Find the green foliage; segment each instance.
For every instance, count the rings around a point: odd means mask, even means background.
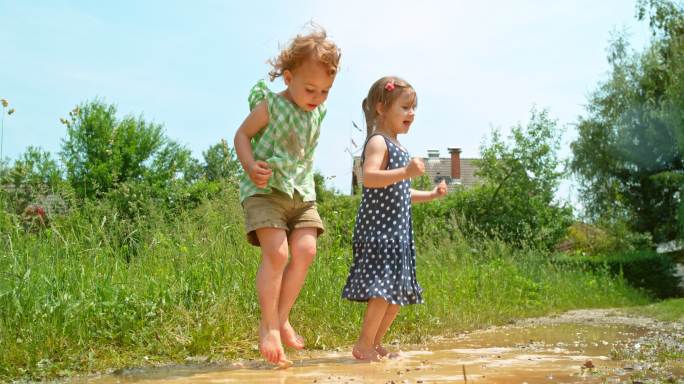
[[[29,146],[26,151],[15,161],[13,166],[9,168],[2,181],[3,184],[9,183],[17,187],[24,185],[28,185],[32,187],[43,186],[50,188],[55,188],[61,183],[61,171],[56,161],[52,159],[51,154],[33,146]]]
[[[558,143],[560,134],[555,121],[549,119],[547,112],[533,110],[527,127],[513,126],[510,141],[504,141],[497,130],[493,132],[489,144],[482,147],[482,158],[478,163],[478,174],[484,182],[473,187],[452,191],[443,199],[427,204],[420,204],[413,208],[414,223],[418,233],[427,232],[433,237],[453,238],[449,230],[451,225],[456,225],[472,238],[484,237],[501,240],[520,246],[535,246],[550,249],[564,237],[572,219],[571,207],[560,206],[552,200],[563,172],[558,171],[560,163],[557,157]],[[440,220],[443,224],[431,225],[433,218]]]
[[[325,201],[330,199],[335,196],[337,192],[329,188],[328,190],[326,180],[328,179],[320,172],[315,170],[314,175],[314,186],[316,195],[316,199],[319,204]]]
[[[605,268],[613,274],[622,277],[635,287],[644,289],[656,297],[661,298],[674,297],[682,293],[678,285],[680,280],[674,275],[675,265],[673,261],[668,255],[656,253],[652,250],[637,250],[639,251],[623,252],[606,255],[590,256],[562,255],[557,257],[556,262],[583,265],[592,270],[598,270]]]
[[[52,159],[50,154],[38,148],[30,146],[10,167],[1,167],[0,172],[0,194],[5,195],[6,199],[5,209],[20,216],[30,204],[37,204],[45,207],[50,212],[65,210],[64,196],[69,189],[62,180],[62,173],[56,161]]]
[[[677,212],[682,200],[678,191],[684,182],[684,13],[680,6],[670,1],[651,0],[639,2],[638,15],[640,19],[648,18],[653,34],[651,45],[641,54],[630,54],[625,38],[619,37],[612,43],[609,59],[612,69],[609,79],[602,83],[590,98],[586,116],[581,118],[578,126],[579,138],[571,144],[574,156],[570,166],[581,182],[581,191],[589,217],[595,220],[623,220],[629,223],[636,232],[650,232],[656,241],[666,241],[683,235],[677,224]]]
[[[435,187],[434,186],[431,180],[428,176],[425,174],[411,180],[411,188],[418,190],[427,191],[431,190]]]
[[[69,113],[70,119],[61,119],[67,128],[67,137],[63,142],[61,154],[66,168],[67,179],[80,197],[94,198],[106,193],[115,188],[119,183],[143,181],[151,185],[158,194],[162,194],[170,182],[177,179],[189,181],[196,179],[199,173],[199,165],[191,156],[189,150],[170,140],[164,136],[161,125],[147,122],[140,117],[127,116],[120,120],[116,119],[116,108],[101,101],[95,100],[79,105]]]
[[[246,244],[237,187],[226,187],[191,209],[176,210],[174,215],[165,215],[160,208],[151,210],[140,220],[130,220],[108,199],[86,200],[81,206],[58,218],[40,234],[10,229],[0,237],[0,351],[0,381],[22,378],[37,380],[94,371],[183,361],[190,356],[208,356],[211,360],[257,358],[258,350],[254,349],[259,313],[254,283],[260,259],[258,248]],[[426,304],[403,309],[388,338],[414,343],[430,337],[573,308],[600,307],[646,303],[645,296],[627,286],[623,280],[601,271],[590,271],[572,265],[560,266],[548,262],[548,252],[511,246],[501,241],[484,239],[468,240],[459,228],[436,217],[424,219],[424,228],[439,228],[452,234],[451,240],[419,233],[418,276],[428,299]],[[365,306],[341,300],[340,294],[351,260],[350,238],[359,198],[332,194],[319,206],[328,231],[319,240],[318,254],[290,319],[314,349],[351,345],[357,334]]]
[[[435,237],[453,239],[454,234],[452,230],[453,225],[460,228],[468,238],[473,239],[487,238],[500,240],[520,247],[531,246],[551,249],[566,235],[567,227],[571,221],[571,211],[567,208],[558,208],[541,205],[530,205],[526,206],[535,217],[518,217],[524,211],[510,203],[506,204],[502,207],[497,207],[496,212],[508,212],[498,217],[488,212],[489,204],[494,193],[494,187],[486,185],[453,191],[443,199],[429,204],[421,204],[413,207],[414,225],[418,234],[429,233],[425,240],[429,241]],[[437,219],[442,223],[435,223],[433,219]]]
[[[203,157],[205,162],[204,167],[204,174],[207,180],[211,181],[228,179],[237,180],[239,173],[242,169],[233,148],[229,148],[225,140],[210,147],[207,151],[203,152]]]
[[[533,108],[528,124],[524,127],[520,125],[514,126],[508,141],[503,140],[498,131],[493,132],[489,142],[481,148],[481,159],[477,162],[478,174],[483,180],[483,185],[470,190],[459,192],[456,198],[452,200],[468,221],[474,224],[482,232],[491,236],[497,236],[509,242],[535,244],[548,248],[552,247],[564,236],[565,230],[570,223],[572,214],[570,207],[557,204],[554,200],[554,195],[563,174],[559,169],[561,165],[558,155],[560,132],[556,121],[549,118],[547,111],[538,111]]]
[[[635,251],[641,249],[654,248],[650,234],[646,233],[634,233],[624,221],[611,221],[609,222],[603,222],[599,225],[580,223],[574,223],[568,229],[567,235],[559,247],[567,251],[577,253],[584,255],[605,255],[623,251]]]
[[[680,323],[684,321],[684,298],[678,298],[676,299],[669,299],[644,306],[635,307],[626,309],[626,311],[642,316],[645,316],[658,319],[659,320],[672,322],[679,321]]]
[[[333,194],[329,191],[326,191],[322,194],[316,196],[324,196],[323,200],[318,202],[318,209],[327,231],[322,239],[321,247],[327,246],[337,249],[351,249],[352,236],[358,208],[361,196],[357,195],[350,196]]]
[[[678,197],[680,201],[678,212],[678,216],[677,220],[679,225],[679,233],[684,234],[684,185],[680,190],[678,196]]]
[[[473,187],[452,191],[444,199],[413,207],[413,217],[417,233],[429,233],[428,238],[453,238],[451,227],[456,225],[472,239],[484,237],[501,240],[519,246],[533,246],[551,249],[564,237],[572,219],[571,207],[560,206],[552,200],[563,172],[558,171],[560,163],[557,157],[559,134],[555,121],[549,119],[546,111],[539,112],[533,109],[530,121],[526,127],[519,126],[513,127],[509,143],[503,140],[498,131],[493,131],[490,143],[482,147],[482,158],[478,163],[479,169],[478,174],[484,182]],[[436,217],[441,224],[433,224]]]

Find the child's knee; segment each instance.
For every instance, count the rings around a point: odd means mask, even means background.
[[[308,267],[314,260],[317,251],[315,242],[314,244],[304,244],[296,246],[293,250],[293,258],[292,262],[300,264]]]
[[[262,248],[263,256],[263,263],[268,264],[271,268],[278,269],[284,269],[287,263],[288,259],[288,253],[287,248],[280,247],[282,248],[278,248],[266,250]]]

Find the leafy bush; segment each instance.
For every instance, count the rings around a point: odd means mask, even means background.
[[[561,251],[577,253],[583,255],[604,255],[622,251],[635,251],[641,249],[646,249],[653,248],[653,243],[650,234],[646,233],[637,233],[631,230],[626,222],[618,221],[613,223],[603,223],[599,225],[595,225],[577,222],[571,225],[568,229],[567,234],[563,241],[556,247]]]
[[[556,122],[548,117],[548,112],[532,110],[530,120],[526,126],[514,126],[508,140],[504,140],[498,131],[493,131],[489,142],[481,148],[482,158],[477,165],[481,183],[473,187],[455,190],[442,200],[413,207],[414,221],[417,232],[426,232],[435,236],[450,237],[447,223],[461,226],[467,237],[498,239],[521,247],[532,246],[550,249],[564,236],[572,218],[572,209],[566,205],[560,205],[554,201],[554,194],[563,173],[558,171],[560,164],[557,154],[560,132]],[[419,178],[414,184],[422,183]]]
[[[556,256],[555,261],[564,264],[571,264],[582,265],[592,270],[606,269],[615,275],[619,275],[635,287],[645,289],[657,298],[665,298],[677,296],[683,292],[678,286],[679,280],[674,274],[676,265],[670,256],[658,253],[652,250],[640,250],[638,251],[624,252],[601,256],[592,256],[562,255]]]
[[[481,185],[467,189],[462,189],[452,192],[443,199],[426,204],[420,204],[413,207],[414,225],[418,233],[423,232],[430,233],[434,236],[452,237],[448,223],[452,222],[462,228],[466,236],[474,238],[486,237],[492,239],[498,239],[520,246],[538,246],[549,250],[565,235],[567,227],[571,221],[571,208],[554,206],[538,201],[530,200],[523,203],[518,200],[492,200],[495,187],[488,185]]]
[[[62,178],[62,173],[57,161],[53,160],[50,154],[38,148],[30,146],[11,166],[0,163],[0,198],[2,202],[0,207],[6,215],[6,220],[12,221],[14,225],[23,226],[26,230],[41,231],[57,215],[65,213],[72,204],[73,191],[70,187]]]
[[[116,188],[118,184],[143,181],[155,188],[158,195],[163,193],[169,182],[179,179],[191,182],[198,177],[201,171],[197,161],[191,157],[189,150],[170,140],[164,134],[161,125],[147,122],[141,117],[126,116],[122,119],[117,119],[115,106],[106,104],[98,100],[80,104],[69,113],[69,119],[61,119],[67,128],[67,137],[63,142],[61,154],[65,165],[67,179],[80,197],[95,198]]]

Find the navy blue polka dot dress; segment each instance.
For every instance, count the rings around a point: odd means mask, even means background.
[[[353,236],[353,260],[342,297],[354,301],[367,301],[371,298],[381,298],[392,304],[404,305],[422,303],[422,289],[416,281],[416,255],[411,216],[410,180],[406,179],[382,188],[363,188],[363,193],[355,224]],[[384,136],[389,154],[387,169],[404,168],[409,163],[409,154]]]

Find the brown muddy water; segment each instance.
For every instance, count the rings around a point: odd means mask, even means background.
[[[614,359],[616,350],[623,348],[637,348],[652,336],[663,333],[662,325],[647,319],[622,318],[599,311],[577,311],[553,318],[534,319],[512,325],[492,328],[459,335],[453,338],[436,339],[424,346],[404,346],[398,358],[371,363],[358,362],[347,352],[290,352],[288,357],[294,361],[294,366],[286,370],[276,370],[262,362],[254,361],[198,366],[175,366],[162,368],[125,370],[116,374],[69,380],[75,382],[104,384],[123,383],[275,383],[281,384],[318,383],[446,383],[459,382],[482,383],[618,383],[656,376],[668,382],[684,382],[684,365],[670,364],[665,368],[645,362]],[[682,332],[682,327],[670,324],[667,332]]]

